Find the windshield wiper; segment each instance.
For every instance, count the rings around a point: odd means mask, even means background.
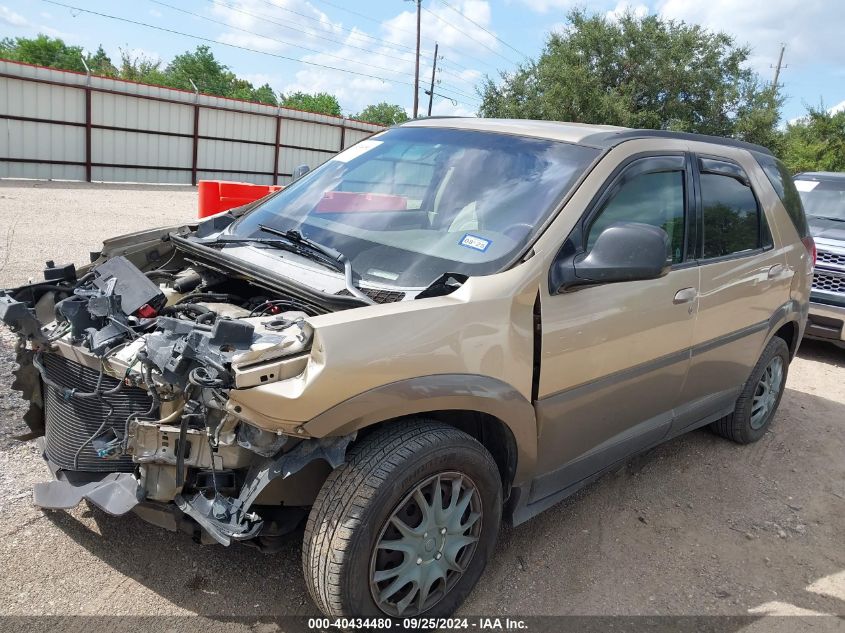
[[[845,217],[834,217],[822,216],[812,215],[812,213],[810,217],[826,220],[840,222],[845,222]]]
[[[336,250],[318,243],[303,236],[298,230],[290,229],[285,231],[274,228],[264,224],[258,224],[259,229],[265,232],[282,238],[295,245],[302,246],[327,258],[334,263],[339,264],[344,274],[345,287],[353,296],[370,305],[375,304],[374,300],[369,297],[354,284],[353,271],[350,260],[342,253]]]
[[[245,238],[220,238],[211,242],[214,244],[261,244],[270,246],[293,253],[320,263],[337,271],[343,272],[344,268],[342,264],[332,258],[328,258],[311,249],[303,247],[288,241],[277,239]]]

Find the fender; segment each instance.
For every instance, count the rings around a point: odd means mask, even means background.
[[[789,322],[795,323],[796,328],[795,339],[790,347],[790,354],[793,359],[796,354],[804,333],[808,316],[809,308],[809,302],[800,302],[795,299],[791,299],[780,306],[770,317],[768,323],[768,330],[763,344],[759,351],[761,354],[762,351],[777,331]]]
[[[472,374],[440,374],[413,378],[390,383],[364,392],[334,406],[303,425],[303,431],[313,437],[347,435],[378,423],[410,415],[416,415],[441,411],[470,411],[488,414],[502,421],[513,434],[517,451],[517,460],[514,485],[525,483],[533,477],[536,464],[537,446],[537,430],[535,410],[532,404],[512,386],[491,377]]]

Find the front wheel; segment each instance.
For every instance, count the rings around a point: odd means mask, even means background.
[[[387,426],[372,433],[350,449],[346,463],[334,471],[325,482],[311,511],[306,528],[303,550],[303,569],[310,594],[322,612],[332,617],[436,617],[449,615],[463,602],[478,580],[495,545],[502,511],[502,489],[498,470],[489,452],[471,436],[444,424],[422,420],[411,420]]]

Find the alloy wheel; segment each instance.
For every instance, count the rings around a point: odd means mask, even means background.
[[[752,429],[757,430],[764,426],[776,405],[782,385],[784,375],[783,371],[784,365],[781,356],[774,356],[764,370],[756,387],[752,398],[751,417],[750,424]]]
[[[457,472],[445,472],[429,477],[414,487],[396,506],[382,528],[372,554],[370,566],[370,587],[373,598],[380,609],[387,614],[396,617],[418,615],[432,608],[452,589],[466,570],[475,552],[481,531],[483,513],[480,495],[473,481],[465,475]]]

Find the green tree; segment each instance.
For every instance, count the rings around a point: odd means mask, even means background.
[[[353,116],[352,118],[359,120],[386,126],[390,126],[403,123],[410,119],[405,109],[398,105],[381,102],[380,103],[368,106],[359,113]]]
[[[783,138],[783,147],[781,155],[784,161],[793,172],[806,171],[845,171],[845,110],[832,114],[822,107],[816,108],[810,107],[805,117],[788,125]]]
[[[6,38],[0,41],[0,57],[17,61],[59,69],[86,72],[81,59],[85,56],[82,46],[68,46],[62,39],[49,37],[40,33],[36,38]]]
[[[282,106],[310,112],[318,113],[336,116],[342,116],[341,108],[336,97],[330,94],[323,92],[311,94],[300,92],[296,92],[289,95],[283,95],[281,102]]]
[[[278,100],[275,92],[269,84],[266,83],[261,86],[254,89],[250,98],[255,101],[272,105],[278,105]]]
[[[141,83],[160,85],[165,85],[167,80],[161,68],[162,62],[157,59],[153,59],[141,54],[137,55],[133,55],[129,50],[121,49],[121,61],[118,73],[120,78]]]
[[[95,53],[86,57],[86,62],[92,73],[96,75],[111,77],[116,77],[118,74],[118,69],[115,67],[110,58],[106,53],[101,44]]]
[[[166,67],[164,71],[167,85],[184,90],[193,90],[191,80],[195,83],[200,92],[222,96],[232,96],[237,88],[237,79],[227,66],[217,61],[208,45],[199,45],[194,52],[188,51],[175,57]]]
[[[561,32],[550,33],[539,59],[527,62],[512,73],[502,73],[499,82],[487,77],[479,90],[482,101],[480,116],[530,118],[619,125],[628,127],[677,130],[743,138],[748,140],[768,142],[775,138],[781,100],[776,91],[762,84],[746,64],[749,54],[747,47],[737,45],[729,35],[709,31],[699,26],[664,19],[656,15],[638,16],[628,12],[615,21],[577,9],[569,13],[567,27]]]
[[[278,105],[278,101],[272,88],[267,83],[256,89],[249,81],[237,79],[233,91],[228,96],[235,98],[259,102],[271,105]]]

